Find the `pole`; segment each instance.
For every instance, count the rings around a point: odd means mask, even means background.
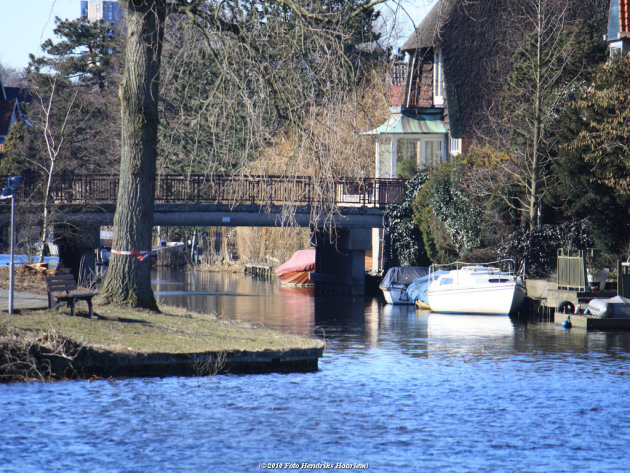
[[[13,314],[13,303],[14,281],[14,243],[15,237],[14,233],[15,211],[15,195],[11,195],[11,209],[10,250],[10,267],[9,271],[10,275],[9,280],[9,289],[8,308],[9,314]]]

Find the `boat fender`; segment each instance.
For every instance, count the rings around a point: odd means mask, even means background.
[[[567,319],[562,322],[562,327],[568,329],[572,327],[572,322],[571,324],[570,315]]]
[[[575,306],[572,302],[568,301],[562,301],[558,306],[557,311],[558,313],[569,314],[574,314],[575,312]]]

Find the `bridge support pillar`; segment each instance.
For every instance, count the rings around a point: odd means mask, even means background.
[[[59,265],[69,268],[77,281],[84,284],[91,281],[96,274],[96,250],[100,245],[100,225],[95,225],[83,224],[79,226],[68,224],[56,224],[53,231],[55,242],[59,249]]]
[[[365,294],[365,250],[371,248],[371,229],[351,229],[343,228],[336,230],[336,234],[332,238],[328,232],[316,231],[312,237],[312,241],[316,248],[316,259],[315,272],[311,274],[311,278],[315,283],[315,294],[327,294],[361,296]]]

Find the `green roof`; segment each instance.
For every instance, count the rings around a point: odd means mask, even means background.
[[[378,127],[370,131],[362,132],[361,135],[417,134],[446,134],[446,128],[443,121],[441,112],[437,113],[422,113],[418,114],[398,113],[393,113],[387,121]]]

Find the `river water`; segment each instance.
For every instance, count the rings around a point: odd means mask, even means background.
[[[160,302],[252,321],[292,333],[325,337],[327,346],[317,372],[296,374],[225,375],[208,378],[124,379],[0,385],[0,472],[247,472],[276,470],[311,471],[349,471],[365,467],[374,472],[630,472],[626,456],[630,442],[630,334],[592,333],[545,324],[518,323],[506,317],[449,316],[419,312],[410,307],[388,307],[378,299],[319,299],[306,292],[279,288],[277,283],[255,281],[241,274],[192,274],[162,272],[156,275],[155,286]]]

